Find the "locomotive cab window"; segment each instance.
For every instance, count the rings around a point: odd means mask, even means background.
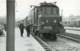
[[[44,7],[43,9],[44,11],[42,12],[46,15],[50,15],[51,14],[51,10],[50,12],[51,8],[49,7]]]
[[[56,7],[51,7],[51,15],[59,15],[59,9]]]
[[[45,15],[59,15],[59,9],[56,7],[42,7],[42,9],[41,7],[39,11],[40,13],[39,14],[43,13]]]

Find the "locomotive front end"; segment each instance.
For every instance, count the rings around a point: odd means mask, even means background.
[[[57,22],[58,24],[61,20],[61,18],[59,14],[59,8],[55,5],[51,3],[41,3],[40,7],[38,7],[38,25],[40,25],[39,28],[39,32],[42,33],[52,33],[50,32],[56,33],[56,29],[55,31],[56,28],[55,27],[57,26]]]
[[[59,22],[60,18],[58,17],[42,17],[40,20],[40,24],[39,29],[40,33],[54,33],[52,34],[56,33],[57,34],[58,33],[57,26]]]
[[[59,9],[57,5],[56,4],[48,3],[42,3],[40,4],[42,5],[38,6],[35,7],[32,15],[33,15],[32,21],[34,26],[33,31],[34,29],[35,34],[39,34],[43,36],[44,37],[48,38],[49,39],[56,39],[56,37],[57,39],[56,34],[60,33],[60,29],[64,29],[62,25],[63,24],[60,24],[62,20],[61,16],[59,14]],[[62,27],[61,28],[61,26],[62,26]]]

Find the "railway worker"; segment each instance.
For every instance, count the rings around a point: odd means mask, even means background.
[[[30,24],[26,26],[27,37],[30,37],[30,31],[32,24]]]
[[[21,36],[22,38],[24,31],[24,27],[23,23],[20,23],[19,27]]]

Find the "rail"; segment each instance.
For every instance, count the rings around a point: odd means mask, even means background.
[[[64,27],[64,29],[69,30],[73,30],[80,31],[80,27]]]
[[[52,51],[50,46],[40,38],[39,37],[32,34],[32,35],[42,46],[46,51]]]
[[[69,39],[78,43],[80,43],[80,37],[79,39],[80,35],[77,35],[69,33],[64,33],[66,34],[57,34],[57,36],[63,37]]]

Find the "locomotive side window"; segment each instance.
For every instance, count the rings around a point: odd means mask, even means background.
[[[46,15],[47,13],[47,8],[45,6],[43,9],[43,14]]]
[[[40,9],[39,7],[39,10],[38,14],[40,15],[44,15],[44,8],[42,6]]]

